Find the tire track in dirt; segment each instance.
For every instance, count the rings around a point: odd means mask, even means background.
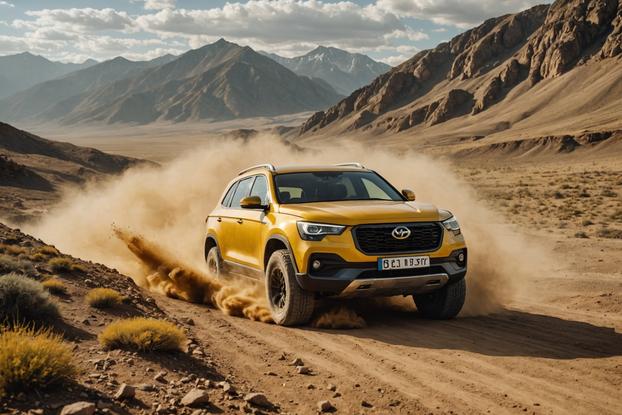
[[[475,413],[491,411],[498,413],[516,413],[526,411],[533,413],[622,413],[622,401],[616,399],[622,380],[622,335],[609,328],[516,310],[509,310],[506,314],[476,318],[464,318],[446,322],[424,321],[409,313],[384,311],[371,319],[369,328],[351,331],[323,331],[305,328],[293,329],[255,323],[211,312],[197,319],[198,335],[207,337],[209,345],[237,363],[230,368],[251,384],[277,397],[284,407],[296,413],[313,413],[316,401],[331,397],[324,392],[318,393],[306,389],[307,382],[320,386],[330,382],[338,385],[344,396],[334,400],[340,410],[360,410],[360,400],[364,398],[385,405],[382,412],[405,413],[413,411]],[[290,352],[289,357],[301,357],[307,364],[318,372],[318,376],[306,377],[293,374],[293,368],[285,362],[277,360],[283,351]],[[181,310],[196,307],[195,317],[202,308],[166,299],[166,306]],[[389,400],[402,401],[401,407],[388,407]],[[281,376],[264,376],[271,369]],[[377,392],[378,387],[385,391],[381,397]],[[302,404],[297,406],[289,400]]]

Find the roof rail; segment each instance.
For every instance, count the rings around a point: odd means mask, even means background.
[[[241,175],[247,172],[257,169],[261,168],[265,168],[274,173],[275,169],[274,165],[270,164],[261,164],[259,165],[252,166],[243,170],[238,173],[238,175]]]
[[[365,165],[364,167],[361,163],[355,162],[350,162],[346,163],[340,163],[335,165],[338,166],[342,166],[346,167],[347,166],[356,167],[361,169],[365,169]]]

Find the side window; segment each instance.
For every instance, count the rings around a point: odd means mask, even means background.
[[[240,181],[233,195],[231,202],[230,207],[235,208],[240,208],[240,201],[249,194],[250,188],[253,181],[253,177],[249,177]]]
[[[259,196],[264,206],[268,203],[268,186],[266,177],[262,175],[258,175],[255,180],[250,193],[250,196]]]
[[[235,182],[235,183],[231,185],[231,186],[224,197],[222,201],[222,206],[228,207],[229,206],[234,193],[237,186],[239,182]]]

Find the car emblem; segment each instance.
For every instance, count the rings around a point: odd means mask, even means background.
[[[395,239],[402,240],[407,238],[410,236],[411,232],[407,227],[403,226],[398,226],[392,231],[392,235]]]

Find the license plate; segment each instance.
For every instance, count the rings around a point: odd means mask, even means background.
[[[430,258],[427,256],[405,256],[403,257],[381,258],[378,259],[378,270],[382,271],[382,270],[405,269],[430,267]]]

